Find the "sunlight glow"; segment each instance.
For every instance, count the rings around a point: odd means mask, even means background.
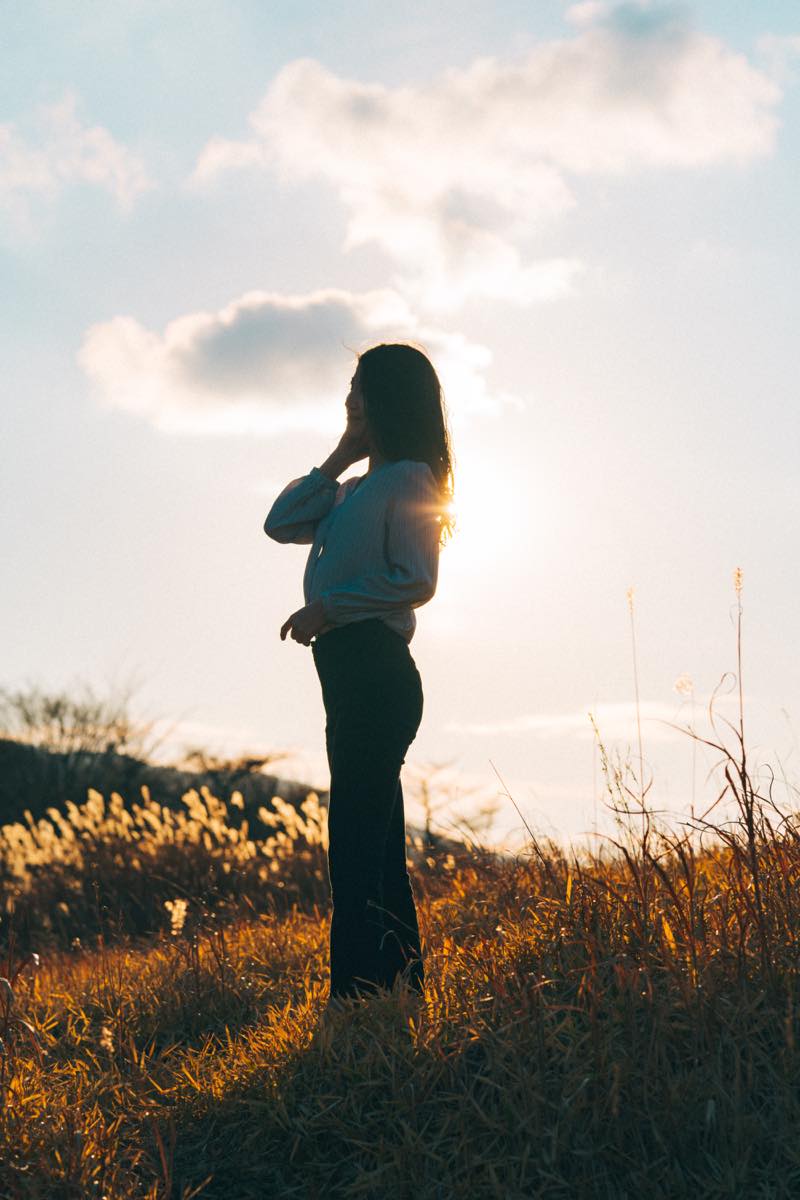
[[[453,500],[447,509],[456,516],[452,535],[446,542],[441,554],[437,604],[443,609],[462,608],[467,587],[469,601],[477,601],[478,594],[494,592],[499,578],[507,578],[513,574],[521,555],[526,556],[531,552],[534,535],[531,519],[532,503],[524,482],[477,461],[473,468],[466,466],[457,472]]]

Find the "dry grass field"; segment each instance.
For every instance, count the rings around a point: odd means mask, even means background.
[[[780,823],[757,795],[744,795],[741,821],[701,847],[698,833],[678,837],[647,825],[593,858],[532,840],[524,853],[508,859],[472,845],[459,857],[422,859],[414,874],[427,962],[427,993],[422,1007],[410,1008],[401,992],[374,998],[339,1028],[316,1029],[326,990],[328,911],[324,898],[325,814],[312,793],[300,813],[278,802],[273,838],[257,844],[231,825],[229,804],[207,791],[189,794],[180,819],[147,796],[133,812],[96,794],[62,818],[7,826],[0,831],[0,858],[6,902],[0,992],[0,1196],[17,1198],[249,1197],[790,1197],[800,1194],[797,979],[800,930],[800,834],[791,813]]]
[[[739,622],[739,724],[714,722],[704,744],[718,751],[719,784],[704,812],[676,829],[659,824],[647,801],[647,786],[599,744],[616,832],[590,850],[564,849],[533,834],[518,855],[501,855],[476,840],[455,848],[408,840],[427,971],[425,1001],[415,1006],[403,992],[381,993],[334,1025],[317,1023],[326,998],[329,907],[326,810],[312,791],[298,807],[276,796],[258,811],[258,837],[236,790],[225,799],[205,786],[185,792],[180,808],[164,806],[143,786],[138,803],[90,790],[86,801],[0,826],[0,1196],[5,1200],[154,1200],[300,1198],[635,1200],[796,1198],[800,1193],[800,810],[778,808],[769,772],[751,770],[745,746]],[[724,799],[735,818],[713,823]]]

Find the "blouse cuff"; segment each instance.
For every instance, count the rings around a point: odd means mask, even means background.
[[[328,600],[328,596],[326,592],[322,592],[318,598],[320,601],[324,615],[330,623],[333,619],[333,613]]]
[[[313,466],[308,474],[309,478],[319,482],[328,484],[334,488],[338,488],[338,481],[332,479],[323,472],[317,467],[317,466]]]

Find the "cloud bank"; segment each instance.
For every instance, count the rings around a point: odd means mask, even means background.
[[[445,727],[446,731],[479,736],[506,735],[526,735],[544,738],[571,736],[584,740],[594,740],[594,733],[589,716],[592,710],[603,740],[609,742],[635,740],[637,712],[634,702],[604,702],[587,706],[585,711],[548,714],[524,713],[505,720],[477,723],[450,722]],[[683,739],[688,741],[687,735],[669,727],[667,723],[692,724],[691,708],[686,704],[668,704],[661,701],[644,701],[640,705],[641,717],[646,730],[645,742],[670,742]],[[735,698],[722,695],[715,699],[715,709],[735,706]],[[705,708],[699,702],[695,712],[694,722],[702,724]]]
[[[580,177],[656,169],[686,169],[717,164],[742,165],[773,150],[777,121],[772,109],[781,95],[777,84],[717,38],[692,29],[684,10],[630,3],[613,6],[592,0],[567,10],[574,32],[568,37],[539,43],[518,62],[482,57],[465,68],[448,69],[430,83],[393,87],[342,78],[309,57],[290,62],[277,74],[250,119],[251,137],[236,142],[215,137],[201,151],[190,182],[197,187],[232,169],[254,166],[271,169],[283,183],[324,180],[336,191],[348,216],[344,249],[371,243],[380,247],[399,268],[393,283],[417,303],[442,312],[477,296],[510,299],[525,304],[569,293],[583,268],[578,258],[562,257],[531,261],[525,243],[579,203],[574,184]]]
[[[766,69],[777,84],[788,84],[798,77],[798,60],[800,60],[800,35],[776,35],[767,33],[758,38],[756,45],[757,51],[765,63]]]
[[[493,357],[487,347],[419,322],[401,296],[389,289],[357,293],[331,288],[298,296],[251,290],[217,312],[190,312],[169,322],[161,334],[148,329],[128,315],[90,326],[77,353],[78,363],[92,381],[100,403],[140,416],[164,433],[268,435],[293,431],[314,431],[331,436],[343,429],[345,400],[353,364],[353,354],[378,341],[413,341],[433,356],[453,418],[495,414],[508,405],[521,406],[516,397],[489,393],[484,374]]]
[[[58,103],[41,106],[33,123],[33,132],[26,137],[15,122],[0,124],[0,203],[20,228],[31,232],[32,222],[29,201],[34,194],[53,200],[67,186],[78,183],[89,184],[108,191],[115,199],[121,211],[130,211],[136,196],[154,186],[140,158],[115,139],[105,127],[84,125],[77,116],[77,97],[68,91]]]

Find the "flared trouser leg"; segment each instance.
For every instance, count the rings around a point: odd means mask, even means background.
[[[384,859],[383,888],[383,916],[384,930],[379,957],[379,978],[382,985],[389,988],[400,973],[407,969],[407,981],[422,995],[424,988],[424,975],[417,915],[412,886],[406,863],[406,833],[402,783],[399,779],[391,818]]]
[[[406,837],[401,768],[421,720],[423,699],[420,678],[406,643],[381,622],[364,621],[324,636],[336,639],[315,650],[315,661],[322,681],[326,712],[326,741],[331,777],[328,817],[329,842],[328,865],[333,907],[330,930],[330,998],[370,993],[378,986],[390,987],[403,971],[410,985],[423,993],[424,972],[416,908],[406,862]]]

